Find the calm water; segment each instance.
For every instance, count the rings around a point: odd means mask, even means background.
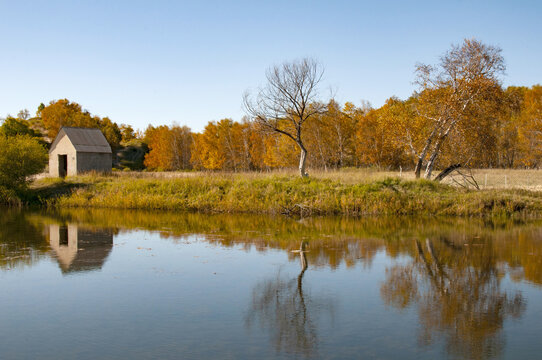
[[[53,213],[0,210],[0,359],[140,359],[163,358],[202,359],[272,359],[425,358],[481,358],[538,359],[542,350],[542,222],[491,222],[479,220],[345,219],[322,218],[297,220],[265,217],[101,211],[77,211]]]

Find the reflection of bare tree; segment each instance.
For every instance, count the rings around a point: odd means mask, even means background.
[[[406,265],[399,265],[387,270],[387,278],[381,289],[382,296],[387,303],[399,308],[404,308],[412,304],[417,304],[418,312],[423,329],[419,340],[424,344],[429,344],[438,336],[445,335],[448,353],[459,357],[480,359],[494,357],[503,350],[504,340],[500,332],[506,317],[520,317],[525,308],[525,301],[520,292],[512,294],[501,290],[500,283],[501,278],[493,250],[489,243],[477,244],[473,246],[458,247],[448,240],[440,239],[438,249],[433,242],[427,239],[424,244],[417,240],[415,245],[416,259]]]
[[[323,314],[326,309],[332,316],[333,310],[333,305],[331,301],[326,299],[317,300],[312,298],[309,293],[303,291],[303,276],[308,266],[305,247],[307,243],[303,241],[299,250],[294,251],[300,255],[301,271],[296,279],[286,280],[279,273],[276,278],[270,279],[257,284],[253,291],[253,300],[246,318],[246,324],[249,329],[255,322],[259,321],[262,328],[270,328],[272,339],[277,351],[285,351],[291,353],[299,353],[309,357],[316,353],[318,341],[317,328],[317,316]],[[313,308],[318,308],[318,311],[312,311]]]

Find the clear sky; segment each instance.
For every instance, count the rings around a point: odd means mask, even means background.
[[[417,62],[436,63],[441,54],[465,38],[476,38],[488,44],[501,46],[507,66],[504,84],[529,86],[542,83],[542,1],[360,1],[281,1],[150,1],[90,1],[26,1],[0,0],[0,117],[28,108],[33,114],[39,104],[62,98],[77,102],[94,114],[143,129],[149,124],[156,125],[178,123],[199,132],[208,121],[228,117],[239,121],[243,115],[242,96],[246,90],[264,84],[266,68],[301,57],[314,57],[324,65],[325,72],[321,93],[324,101],[332,94],[340,102],[350,101],[359,106],[364,99],[379,107],[391,95],[406,99],[413,91],[414,67]]]

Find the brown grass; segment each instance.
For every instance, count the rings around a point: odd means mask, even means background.
[[[536,191],[542,191],[542,170],[494,169],[476,169],[471,172],[481,189],[520,189]],[[310,177],[316,179],[325,179],[340,182],[344,184],[361,184],[379,181],[389,178],[399,178],[403,180],[414,180],[414,171],[386,171],[369,168],[349,168],[337,170],[310,170]],[[264,179],[276,176],[297,176],[298,172],[294,169],[282,169],[266,172],[228,172],[224,171],[216,172],[209,171],[173,172],[115,172],[114,175],[123,178],[169,179],[182,178],[192,178],[204,176],[218,176],[222,178],[241,178],[249,180]],[[461,183],[461,179],[457,174],[453,177]],[[444,182],[453,185],[453,181],[449,179]]]

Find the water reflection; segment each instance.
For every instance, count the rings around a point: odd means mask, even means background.
[[[411,238],[447,238],[451,237],[467,239],[484,236],[493,242],[494,255],[499,262],[505,262],[514,271],[510,274],[517,281],[527,280],[542,286],[542,221],[486,219],[444,218],[439,219],[382,217],[355,219],[326,217],[298,220],[280,217],[241,215],[214,215],[191,213],[71,209],[64,209],[53,216],[58,221],[76,223],[105,228],[141,229],[159,231],[163,237],[174,241],[190,234],[203,235],[207,241],[224,246],[243,246],[249,249],[254,248],[263,251],[268,248],[291,250],[299,246],[300,239],[310,240],[311,250],[307,255],[311,266],[337,268],[343,264],[349,267],[358,265],[361,261],[363,266],[370,267],[375,254],[383,248],[389,257],[394,258],[404,255],[413,256]]]
[[[465,243],[460,239],[441,238],[435,239],[415,240],[412,244],[414,255],[407,264],[394,266],[386,270],[386,279],[381,288],[382,297],[388,304],[401,309],[411,306],[416,306],[421,326],[419,340],[421,344],[427,346],[444,336],[446,342],[448,353],[463,358],[479,359],[496,357],[503,351],[505,339],[502,335],[503,322],[507,318],[519,318],[526,309],[526,300],[519,291],[505,291],[501,289],[501,283],[505,270],[496,257],[492,242],[486,239],[472,239]]]
[[[8,209],[0,209],[2,216],[0,216],[0,269],[7,270],[29,266],[43,258],[48,249],[48,245],[44,235],[42,234],[40,226],[28,221],[26,214],[18,210]]]
[[[443,344],[448,355],[459,358],[491,358],[506,354],[505,346],[511,335],[505,331],[507,320],[525,321],[528,305],[535,303],[521,290],[530,289],[530,297],[542,290],[542,222],[465,219],[409,219],[379,218],[357,219],[317,218],[299,221],[285,218],[113,211],[63,210],[57,213],[40,213],[9,211],[0,219],[0,269],[4,272],[17,267],[25,268],[46,257],[54,257],[63,274],[97,271],[102,269],[106,261],[120,260],[117,249],[113,254],[113,238],[121,230],[134,230],[134,237],[141,229],[160,232],[161,242],[182,247],[197,233],[199,239],[215,246],[217,257],[226,248],[239,248],[247,250],[239,258],[265,254],[270,249],[281,250],[281,257],[300,264],[293,274],[288,266],[266,268],[255,284],[247,282],[243,294],[249,304],[238,317],[243,331],[253,332],[259,328],[269,337],[275,351],[293,356],[315,357],[324,353],[322,344],[335,316],[355,318],[357,314],[344,314],[339,304],[357,302],[359,298],[340,298],[338,294],[326,295],[328,290],[314,279],[317,273],[331,273],[326,281],[344,280],[337,277],[354,273],[359,277],[379,277],[385,267],[385,273],[376,287],[377,304],[388,304],[380,315],[387,319],[397,317],[397,310],[415,314],[415,324],[419,330],[417,346],[421,349],[439,347]],[[157,293],[180,287],[177,281],[185,281],[183,291],[189,294],[196,283],[210,281],[205,278],[206,264],[197,271],[198,281],[190,282],[188,277],[170,275],[176,283],[168,283],[165,278],[153,285]],[[162,267],[164,257],[157,251],[152,269]],[[191,267],[189,256],[185,267],[170,274],[182,274]],[[143,261],[131,252],[124,261]],[[361,321],[351,328],[363,331],[365,325]],[[147,280],[138,277],[132,282],[139,286]],[[175,303],[170,303],[166,308],[176,312]],[[236,284],[238,275],[232,273],[231,283]],[[220,261],[228,266],[226,257]]]
[[[92,271],[101,269],[111,251],[113,244],[113,231],[110,229],[87,229],[79,227],[77,224],[67,224],[61,225],[52,223],[49,227],[49,237],[50,245],[55,254],[62,272],[65,274],[76,272]]]
[[[7,270],[32,266],[41,260],[52,255],[57,259],[62,272],[66,274],[74,272],[89,271],[101,269],[112,249],[113,243],[113,236],[117,230],[110,228],[104,228],[85,226],[81,226],[74,222],[66,222],[54,217],[40,215],[15,209],[3,209],[3,215],[0,219],[0,269]]]
[[[316,297],[303,289],[303,277],[308,266],[306,248],[308,241],[302,241],[300,248],[292,252],[299,255],[301,269],[296,278],[288,278],[279,271],[276,277],[259,282],[253,289],[252,301],[245,320],[246,325],[249,330],[257,323],[263,328],[270,332],[271,338],[277,352],[298,353],[308,357],[315,355],[319,341],[318,334],[318,319],[327,315],[333,317],[334,305],[332,300],[322,296]]]

